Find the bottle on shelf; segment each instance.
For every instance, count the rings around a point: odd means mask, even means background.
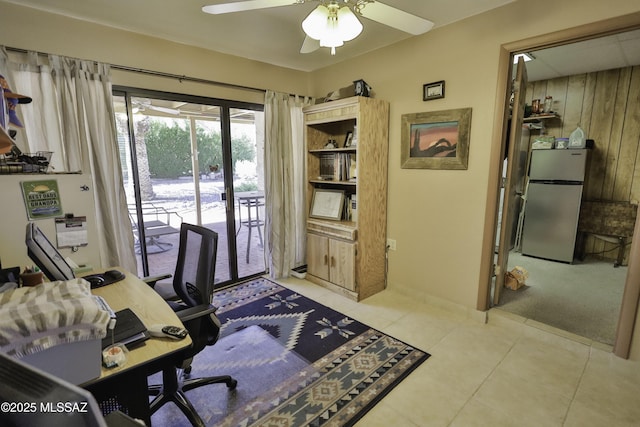
[[[552,112],[553,104],[553,100],[552,96],[546,96],[544,101],[543,112],[546,113],[550,113]]]

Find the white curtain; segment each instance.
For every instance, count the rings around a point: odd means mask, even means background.
[[[21,108],[24,127],[22,138],[29,152],[50,151],[54,153],[51,164],[56,172],[73,172],[82,170],[88,165],[94,186],[96,222],[99,230],[99,251],[103,267],[120,266],[129,271],[137,271],[132,229],[128,216],[116,133],[109,65],[51,55],[44,57],[34,52],[10,58],[3,47],[0,53],[0,68],[5,71],[14,91],[34,98],[28,108]]]
[[[267,91],[265,95],[265,176],[266,230],[268,245],[267,257],[269,266],[269,273],[272,278],[288,277],[291,269],[304,263],[305,258],[306,228],[306,205],[305,196],[306,180],[302,107],[312,104],[312,99],[295,97],[282,93]]]

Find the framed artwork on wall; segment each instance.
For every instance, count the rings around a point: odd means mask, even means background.
[[[436,99],[445,98],[445,81],[444,80],[440,81],[426,84],[423,85],[423,101],[426,101]]]
[[[444,169],[467,169],[468,163],[470,126],[471,122],[471,108],[409,114],[402,115],[401,132],[401,168]]]

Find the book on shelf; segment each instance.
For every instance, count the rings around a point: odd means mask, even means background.
[[[334,155],[331,153],[325,153],[320,156],[320,179],[334,179]]]
[[[345,221],[350,221],[357,222],[357,200],[356,193],[352,193],[350,194],[346,194],[344,200],[343,212],[342,217]]]
[[[357,195],[358,194],[354,193],[348,198],[348,202],[350,207],[350,215],[349,217],[351,221],[356,222],[357,220]]]
[[[354,180],[355,176],[355,171],[356,159],[354,154],[350,153],[337,153],[335,161],[334,178],[340,181],[350,181]]]
[[[355,155],[349,154],[350,158],[349,161],[349,165],[348,180],[351,181],[355,182],[357,177],[356,160]]]
[[[344,181],[348,181],[355,182],[356,178],[356,156],[352,153],[324,153],[320,155],[319,178],[323,180]]]
[[[350,220],[351,216],[350,208],[349,197],[348,195],[345,195],[342,212],[342,216],[341,219],[348,221]]]

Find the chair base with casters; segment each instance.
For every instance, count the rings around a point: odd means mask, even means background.
[[[224,383],[230,390],[234,390],[237,385],[237,381],[230,376],[224,376],[190,379],[184,379],[185,375],[185,370],[180,375],[176,369],[167,369],[162,372],[163,384],[149,386],[149,395],[155,397],[150,404],[150,413],[152,414],[165,404],[172,401],[185,415],[189,420],[193,426],[205,426],[205,424],[185,395],[185,392],[201,386]]]
[[[226,384],[229,390],[235,390],[238,381],[228,375],[199,378],[188,378],[191,368],[191,358],[184,360],[176,367],[167,368],[162,371],[162,384],[148,386],[148,394],[155,397],[150,404],[150,414],[154,413],[166,403],[173,402],[185,415],[193,426],[204,427],[205,424],[193,406],[186,397],[185,392],[202,386],[214,384]],[[208,316],[219,327],[215,313],[216,307],[204,304],[199,306],[191,307],[175,312],[188,329],[190,323],[204,321]]]

